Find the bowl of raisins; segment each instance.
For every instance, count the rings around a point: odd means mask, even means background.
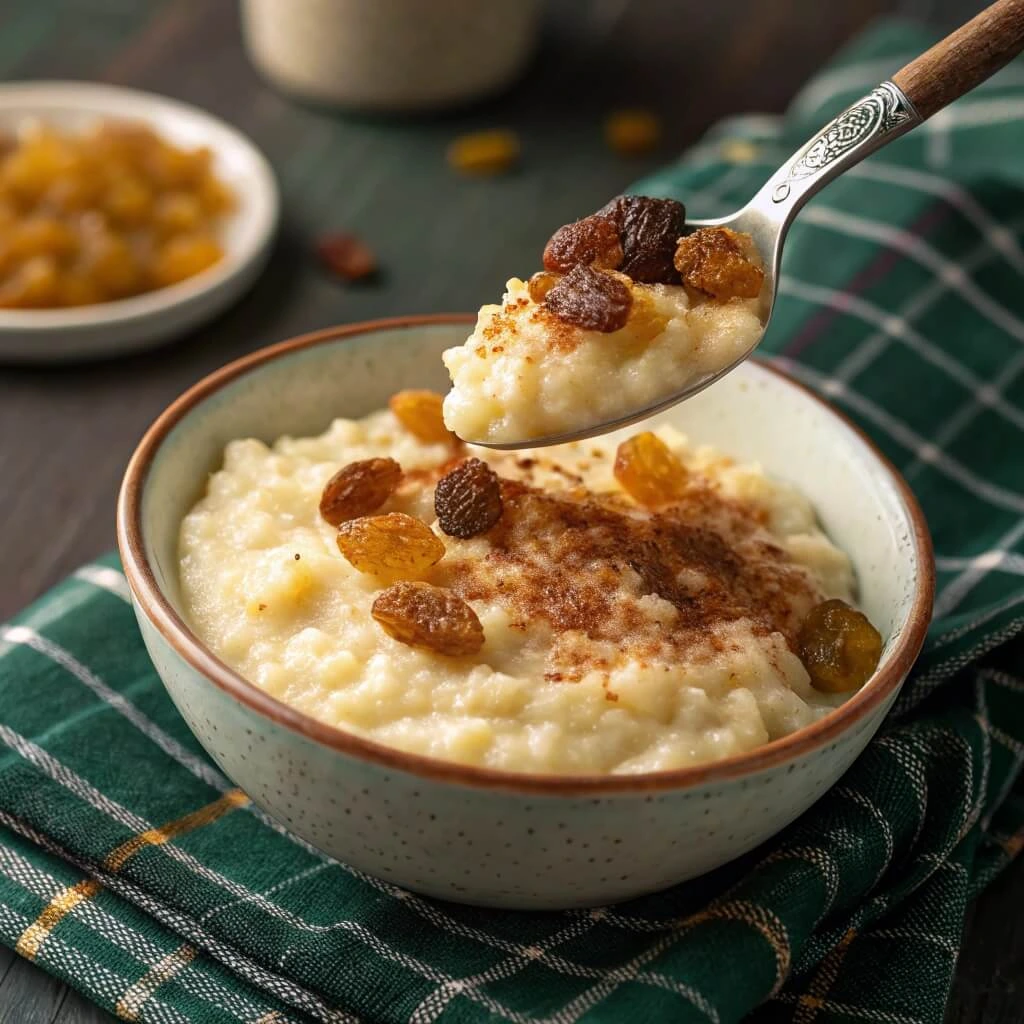
[[[798,642],[824,693],[847,688],[846,670],[835,656],[837,637],[876,666],[861,686],[804,727],[741,754],[672,770],[594,774],[516,772],[413,753],[310,715],[234,671],[203,642],[191,625],[179,578],[179,532],[232,439],[304,438],[321,433],[337,418],[356,419],[385,408],[423,433],[439,420],[428,396],[448,387],[440,353],[470,334],[473,317],[422,316],[328,329],[256,352],[210,375],[170,405],[147,432],[128,466],[117,508],[118,543],[138,621],[153,664],[191,730],[221,768],[265,812],[303,840],[361,871],[424,894],[478,905],[550,909],[599,905],[653,892],[716,868],[758,845],[796,818],[835,783],[868,743],[896,698],[925,638],[935,586],[928,528],[909,488],[869,440],[824,401],[778,370],[753,359],[701,394],[651,420],[681,429],[695,444],[712,444],[796,486],[810,501],[825,532],[851,558],[858,581],[858,602],[878,632],[864,631],[841,602],[823,604]],[[502,527],[502,502],[515,499],[468,450],[446,467],[434,496],[439,525],[436,533],[408,515],[378,512],[402,476],[394,460],[378,457],[351,464],[326,481],[316,514],[337,530],[336,557],[356,564],[369,557],[401,571],[412,557],[435,563],[452,539]],[[373,627],[403,643],[430,647],[437,658],[471,659],[487,656],[479,621],[463,600],[429,583],[401,580],[373,600]],[[619,453],[647,465],[659,454],[640,449]]]
[[[11,363],[49,363],[111,356],[152,346],[188,331],[222,310],[250,287],[267,259],[277,220],[279,201],[273,173],[261,153],[235,129],[200,110],[160,96],[110,86],[75,82],[37,82],[0,85],[0,360]]]

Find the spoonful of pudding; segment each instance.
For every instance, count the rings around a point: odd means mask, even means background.
[[[632,424],[698,393],[749,356],[763,337],[775,304],[783,244],[792,221],[808,199],[864,157],[906,133],[996,72],[1024,48],[1024,0],[999,0],[844,111],[791,157],[740,211],[713,221],[687,220],[683,204],[673,199],[623,195],[590,216],[559,228],[544,247],[543,269],[526,280],[510,279],[501,305],[483,306],[470,339],[442,355],[454,385],[444,402],[445,425],[465,441],[494,448],[532,447],[582,439]]]

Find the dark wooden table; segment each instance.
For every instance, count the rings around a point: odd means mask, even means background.
[[[744,110],[780,112],[809,73],[879,13],[895,11],[949,26],[980,6],[967,0],[877,0],[824,4],[811,0],[727,0],[712,4],[670,0],[560,0],[551,6],[534,75],[510,95],[478,108],[442,118],[388,122],[348,118],[298,105],[261,83],[241,49],[236,5],[225,0],[1,0],[0,5],[0,79],[81,78],[154,90],[200,105],[238,126],[261,146],[278,173],[284,197],[284,223],[271,265],[253,292],[228,314],[187,340],[151,354],[90,366],[46,371],[0,369],[0,621],[83,562],[113,546],[113,505],[123,467],[140,434],[167,402],[210,369],[265,344],[329,324],[404,313],[469,310],[499,294],[508,271],[531,265],[552,227],[596,207],[627,184],[690,144],[717,118]],[[977,903],[969,921],[948,1020],[957,1024],[1020,1024],[1024,1019],[1024,865],[1005,873]],[[112,1019],[42,972],[0,946],[0,1024],[84,1024]],[[465,181],[448,172],[443,157],[446,142],[463,130],[501,125],[513,126],[523,138],[525,160],[517,174],[495,181]],[[326,226],[355,230],[371,241],[386,270],[378,285],[345,289],[320,273],[311,255],[311,242]],[[666,142],[662,153],[639,161],[614,157],[600,142],[600,120],[609,107],[632,103],[652,107],[666,118]]]

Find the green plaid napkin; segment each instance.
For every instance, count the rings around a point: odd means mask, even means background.
[[[941,1020],[968,901],[1024,846],[1024,286],[1023,160],[1024,67],[1017,66],[836,183],[800,217],[787,250],[780,302],[767,344],[781,365],[857,418],[902,469],[924,504],[934,533],[940,582],[935,621],[920,663],[884,730],[836,787],[783,835],[735,865],[674,890],[613,908],[548,914],[489,912],[426,900],[327,860],[260,814],[206,758],[157,682],[135,628],[123,577],[112,559],[83,568],[0,632],[0,939],[128,1021],[185,1022],[511,1021],[520,1024],[640,1021],[856,1021],[908,1024]],[[638,188],[681,196],[695,215],[713,215],[739,206],[808,133],[923,47],[927,40],[904,26],[873,32],[806,87],[785,119],[745,118],[722,125],[681,162]]]

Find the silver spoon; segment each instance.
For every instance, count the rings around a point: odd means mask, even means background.
[[[783,245],[791,223],[805,203],[839,175],[885,145],[912,130],[945,106],[979,85],[1024,50],[1024,0],[998,0],[841,113],[784,163],[743,209],[720,219],[687,221],[687,229],[721,225],[752,236],[765,265],[762,322],[766,330],[775,304]],[[501,450],[546,446],[595,436],[635,423],[699,393],[752,354],[764,334],[739,358],[719,371],[691,380],[685,387],[649,405],[612,420],[554,435],[513,442],[471,441],[478,445]]]

